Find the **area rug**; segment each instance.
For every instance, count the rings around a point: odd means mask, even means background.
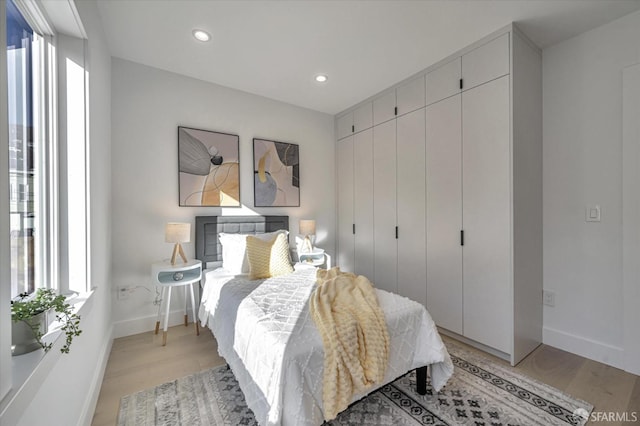
[[[510,368],[480,357],[456,344],[446,343],[455,367],[454,375],[443,389],[437,393],[429,386],[424,397],[415,392],[415,372],[411,372],[355,403],[326,425],[473,425],[502,426],[515,425],[584,425],[593,407],[591,404],[571,397],[556,389],[515,372]],[[160,426],[257,425],[252,412],[246,406],[243,395],[231,370],[226,366],[220,366],[121,398],[117,426],[156,425]]]

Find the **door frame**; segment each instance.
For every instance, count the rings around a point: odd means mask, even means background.
[[[623,177],[623,233],[623,352],[624,369],[629,372],[640,375],[640,227],[640,63],[623,68],[623,140],[622,155]]]

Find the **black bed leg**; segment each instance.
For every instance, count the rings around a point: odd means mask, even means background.
[[[422,367],[416,368],[416,390],[418,394],[422,395],[426,395],[427,381],[427,365]]]

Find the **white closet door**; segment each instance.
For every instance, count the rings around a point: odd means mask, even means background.
[[[461,95],[459,94],[426,107],[426,226],[427,248],[427,308],[437,325],[459,334],[463,334],[463,305],[462,247],[460,243],[460,232],[462,228],[462,172]]]
[[[373,110],[372,103],[370,102],[359,107],[353,111],[353,126],[354,132],[359,132],[372,127],[373,123]]]
[[[374,207],[374,245],[375,260],[374,265],[375,287],[396,293],[398,292],[397,283],[397,241],[395,237],[396,217],[396,120],[392,120],[373,128]]]
[[[511,351],[513,293],[512,295],[511,249],[510,172],[509,77],[506,76],[462,93],[463,141],[463,226],[464,232],[463,263],[464,290],[463,294],[464,336],[507,353]]]
[[[396,96],[395,90],[392,90],[387,93],[373,100],[373,125],[375,126],[379,124],[392,119],[395,118]]]
[[[339,140],[351,135],[353,133],[352,128],[353,130],[353,114],[354,113],[350,112],[336,119],[337,124],[337,137]]]
[[[337,142],[338,193],[338,252],[337,265],[344,271],[354,272],[354,236],[352,230],[354,222],[354,154],[353,135]]]
[[[496,78],[503,76],[509,73],[509,34],[505,34],[477,48],[462,56],[462,68],[463,90],[467,90]]]
[[[359,275],[363,275],[374,281],[374,269],[373,264],[374,260],[373,217],[373,129],[368,129],[354,135],[354,197],[355,249],[355,265],[354,272]]]
[[[397,115],[399,116],[419,109],[425,106],[425,76],[421,76],[404,84],[396,89],[396,97]]]
[[[427,73],[426,78],[426,104],[429,105],[456,94],[460,92],[461,64],[461,58],[459,57]]]
[[[398,240],[397,261],[398,293],[426,306],[427,299],[426,278],[425,198],[425,114],[423,108],[397,118],[397,140],[396,144],[397,162],[397,223],[399,227]]]

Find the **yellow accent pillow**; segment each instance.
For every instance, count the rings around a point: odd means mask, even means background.
[[[259,238],[251,236],[247,236],[246,241],[246,247],[250,270],[250,279],[261,279],[275,276],[288,274],[293,272],[293,268],[290,262],[289,249],[287,238],[285,234],[279,234],[273,239],[268,241],[264,241]]]

